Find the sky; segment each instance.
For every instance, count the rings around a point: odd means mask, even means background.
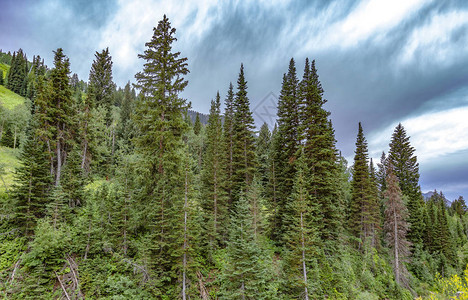
[[[468,1],[432,0],[356,1],[345,0],[303,1],[268,0],[254,1],[203,1],[109,0],[100,1],[34,0],[0,0],[0,48],[5,52],[23,49],[31,60],[34,54],[45,58],[46,64],[52,67],[53,51],[61,47],[70,60],[72,71],[87,82],[95,52],[108,47],[112,56],[114,81],[121,87],[129,81],[134,82],[134,74],[141,70],[143,62],[136,56],[143,51],[159,21],[165,13],[177,31],[174,49],[188,59],[190,73],[187,77],[189,84],[182,96],[190,101],[194,110],[208,114],[210,102],[218,90],[224,97],[231,81],[235,86],[241,62],[244,66],[251,105],[257,123],[274,123],[275,103],[280,91],[283,73],[287,72],[290,59],[295,58],[298,77],[302,77],[305,57],[315,61],[327,101],[325,108],[331,112],[338,147],[351,166],[353,160],[358,123],[361,122],[368,142],[370,156],[377,162],[383,150],[387,152],[392,133],[396,125],[401,122],[409,135],[420,165],[422,191],[442,190],[450,201],[461,195],[468,198]]]

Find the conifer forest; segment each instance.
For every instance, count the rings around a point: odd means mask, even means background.
[[[365,124],[350,124],[356,132],[354,159],[348,162],[338,149],[334,130],[316,63],[313,57],[300,61],[291,58],[282,78],[278,103],[276,124],[272,132],[265,123],[260,129],[255,126],[246,78],[251,70],[247,64],[238,63],[237,77],[218,88],[229,91],[225,95],[213,89],[208,117],[194,111],[189,100],[180,95],[190,83],[186,78],[190,71],[190,58],[177,51],[177,32],[166,15],[154,24],[153,34],[138,57],[144,67],[137,73],[128,75],[128,82],[123,88],[114,84],[112,48],[96,51],[88,78],[80,78],[73,72],[67,53],[61,48],[54,50],[53,65],[47,66],[41,56],[33,55],[32,62],[23,50],[0,53],[0,292],[2,299],[395,299],[468,299],[468,217],[464,197],[447,200],[442,192],[435,191],[425,198],[420,188],[418,154],[402,122],[388,138],[389,151],[381,153],[380,161],[373,161],[369,153]],[[20,105],[7,105],[12,101],[20,101]]]

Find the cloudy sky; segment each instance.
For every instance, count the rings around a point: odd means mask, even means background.
[[[141,69],[142,63],[136,56],[144,51],[144,43],[150,40],[154,28],[165,13],[177,30],[175,48],[188,58],[190,73],[188,86],[182,95],[190,100],[195,110],[208,113],[210,101],[218,90],[224,96],[230,81],[235,83],[241,62],[244,63],[251,103],[259,122],[263,119],[269,121],[275,96],[279,94],[282,76],[291,57],[295,57],[299,77],[301,77],[305,58],[315,59],[328,102],[326,108],[331,111],[339,148],[346,157],[352,159],[358,121],[362,122],[371,156],[377,158],[386,150],[394,128],[400,121],[410,136],[420,163],[421,185],[424,192],[435,189],[441,190],[452,200],[460,195],[468,197],[468,1],[413,0],[373,1],[328,0],[318,1],[172,1],[141,0],[133,1],[1,0],[0,5],[0,50],[14,51],[21,47],[31,57],[38,54],[45,58],[48,65],[52,65],[52,51],[61,46],[70,59],[72,71],[77,73],[81,79],[87,80],[94,53],[108,47],[113,58],[115,83],[122,86]]]

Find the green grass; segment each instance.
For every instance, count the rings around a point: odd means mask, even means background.
[[[8,188],[11,188],[14,180],[14,172],[16,167],[20,166],[20,162],[18,158],[19,153],[19,149],[14,149],[6,147],[0,146],[0,166],[3,166],[4,170],[4,174],[1,175],[6,184]],[[5,187],[2,181],[0,179],[0,191],[4,191]]]
[[[11,91],[3,86],[0,85],[0,105],[8,109],[12,109],[16,106],[21,104],[24,103],[25,99],[17,94]]]
[[[8,70],[9,72],[10,66],[6,65],[7,64],[0,63],[0,70],[4,71],[3,72],[3,77],[6,78],[7,74]]]

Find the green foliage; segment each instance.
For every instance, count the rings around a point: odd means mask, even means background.
[[[360,125],[353,171],[336,149],[333,129],[314,61],[306,60],[303,78],[298,81],[294,59],[290,61],[288,72],[284,75],[278,110],[278,125],[271,133],[265,123],[256,136],[243,65],[240,70],[236,93],[231,83],[225,100],[226,110],[222,117],[219,92],[212,102],[207,125],[202,127],[198,113],[193,128],[187,115],[191,104],[179,96],[187,85],[187,60],[172,49],[176,31],[164,15],[141,57],[144,61],[143,68],[136,76],[135,89],[129,84],[117,90],[112,80],[112,61],[108,49],[96,53],[88,84],[71,74],[68,60],[61,49],[55,51],[54,69],[49,71],[38,55],[29,64],[21,50],[13,55],[0,53],[0,71],[9,69],[8,82],[32,103],[0,85],[0,140],[15,149],[0,146],[0,295],[6,299],[65,299],[65,289],[71,299],[297,299],[411,299],[417,295],[427,296],[431,288],[437,297],[452,297],[454,293],[443,291],[452,279],[440,279],[462,273],[462,267],[468,263],[468,216],[464,198],[455,199],[449,209],[442,193],[436,193],[425,205],[418,187],[419,173],[415,153],[402,126],[398,126],[392,138],[389,158],[383,154],[376,172],[372,160],[368,161],[367,144]],[[409,211],[413,248],[406,240],[406,203]],[[380,233],[381,222],[379,213],[385,214],[385,236]],[[29,68],[27,77],[20,74],[25,64]],[[400,180],[390,174],[393,164]],[[17,185],[11,185],[14,172]]]
[[[232,195],[235,202],[242,192],[246,192],[253,179],[257,164],[255,154],[254,120],[250,108],[250,103],[247,94],[247,83],[245,79],[243,63],[241,66],[237,83],[237,91],[233,103],[233,108],[234,112],[232,126],[233,133],[232,154],[232,159],[233,175],[232,179],[233,189]]]
[[[309,192],[313,201],[319,203],[323,214],[321,234],[322,240],[326,241],[325,246],[332,251],[335,246],[333,241],[337,241],[338,237],[342,231],[343,224],[344,200],[339,197],[340,193],[338,181],[336,180],[340,167],[337,161],[334,132],[331,122],[327,117],[331,114],[322,107],[328,101],[323,98],[323,91],[314,61],[313,60],[310,66],[307,58],[306,60],[303,78],[300,84],[300,90],[301,102],[303,109],[300,116],[304,142],[304,153],[307,165],[310,171],[309,177],[311,178],[310,188]]]
[[[349,218],[349,230],[356,238],[360,239],[363,244],[370,240],[373,247],[377,246],[378,238],[378,229],[381,223],[379,201],[377,193],[377,188],[374,177],[373,164],[370,169],[368,166],[368,157],[367,142],[363,134],[361,123],[359,123],[353,169],[353,178],[351,184],[351,200]]]
[[[404,128],[401,123],[395,128],[390,145],[390,149],[388,157],[388,163],[392,165],[395,173],[399,181],[399,185],[403,195],[408,196],[408,203],[409,219],[408,219],[410,226],[408,236],[409,240],[414,244],[422,243],[422,234],[424,230],[424,223],[423,219],[424,213],[424,204],[419,185],[419,165],[417,162],[417,158],[414,154],[415,150],[410,144],[409,139]]]
[[[213,250],[217,248],[220,243],[223,243],[223,238],[226,234],[226,221],[228,220],[227,209],[227,197],[224,189],[226,185],[225,177],[224,154],[224,150],[222,142],[222,128],[220,112],[220,95],[217,93],[216,99],[211,102],[210,114],[206,128],[206,150],[203,159],[203,167],[202,180],[203,186],[202,191],[202,201],[201,206],[204,211],[204,221],[207,239],[209,243],[208,249]]]
[[[105,113],[106,126],[110,126],[112,119],[112,112],[111,107],[114,102],[113,95],[115,88],[112,76],[112,58],[109,53],[109,49],[107,48],[99,52],[95,52],[95,59],[91,67],[89,78],[89,88],[88,93],[96,107],[104,107]]]
[[[277,167],[275,178],[278,184],[278,191],[277,214],[274,224],[278,224],[274,231],[275,233],[274,239],[279,240],[281,244],[287,229],[286,220],[291,212],[288,209],[288,198],[292,190],[293,182],[295,175],[295,163],[298,153],[298,149],[301,142],[299,127],[299,106],[298,83],[296,72],[295,62],[291,58],[289,66],[288,73],[283,75],[283,82],[278,105],[277,119],[278,126],[277,139],[275,143],[275,150],[273,158]]]
[[[27,81],[28,67],[28,62],[25,54],[22,49],[19,49],[18,52],[14,52],[11,63],[10,69],[8,75],[7,88],[16,93],[22,96],[26,96]]]
[[[16,216],[15,220],[20,227],[24,230],[27,235],[32,234],[37,219],[45,216],[45,207],[49,201],[49,196],[51,180],[50,172],[49,159],[46,146],[39,138],[36,132],[36,123],[33,119],[29,131],[28,138],[24,146],[20,156],[21,166],[16,169],[15,180],[15,186],[13,187],[12,196],[15,202],[15,210]]]
[[[197,112],[196,117],[193,129],[195,134],[195,135],[199,135],[201,130],[202,125],[201,124],[199,116],[199,112],[198,114]]]
[[[231,221],[229,231],[229,237],[227,249],[227,261],[223,272],[222,293],[223,299],[237,299],[241,298],[250,299],[272,299],[276,293],[272,288],[270,274],[268,274],[268,260],[255,238],[254,231],[252,226],[253,220],[248,201],[242,194],[235,205],[235,209],[231,217]]]

